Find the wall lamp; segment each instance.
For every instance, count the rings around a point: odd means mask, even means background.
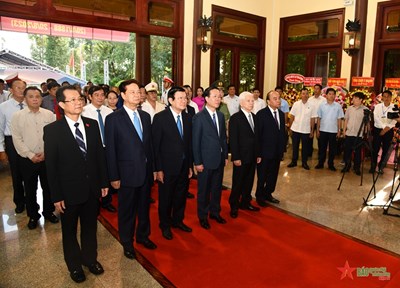
[[[343,49],[349,56],[353,56],[354,55],[359,51],[360,47],[361,39],[361,35],[360,31],[361,29],[361,25],[359,20],[351,21],[349,19],[346,25],[346,29],[349,31],[344,33],[343,42]]]
[[[213,44],[212,29],[213,21],[211,17],[208,18],[204,15],[205,16],[201,17],[198,23],[197,34],[197,45],[201,47],[202,52],[206,52],[211,48]]]

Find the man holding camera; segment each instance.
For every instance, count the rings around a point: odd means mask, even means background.
[[[369,127],[369,116],[370,111],[362,104],[365,97],[364,93],[360,92],[357,92],[352,95],[353,99],[353,105],[346,109],[344,126],[343,130],[345,134],[344,149],[344,158],[345,166],[342,170],[343,173],[349,171],[351,167],[351,163],[352,153],[354,150],[354,164],[353,169],[356,175],[361,175],[360,167],[361,163],[361,146],[362,140],[364,133]]]
[[[373,144],[373,149],[371,163],[370,173],[374,173],[377,165],[378,152],[382,146],[382,151],[380,161],[378,167],[378,173],[383,174],[383,169],[385,164],[383,160],[387,155],[393,136],[393,129],[398,121],[400,120],[399,117],[398,108],[392,104],[392,92],[386,89],[382,94],[382,103],[377,104],[374,109],[374,121]]]

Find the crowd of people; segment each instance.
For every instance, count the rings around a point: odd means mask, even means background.
[[[195,97],[189,85],[177,86],[171,78],[164,76],[162,94],[154,81],[144,86],[134,79],[122,81],[118,87],[88,83],[82,90],[80,86],[48,79],[41,87],[27,86],[23,80],[13,80],[7,92],[1,79],[0,88],[0,161],[9,162],[14,193],[15,213],[22,213],[26,207],[29,229],[35,229],[41,216],[52,223],[61,222],[64,258],[72,279],[77,283],[86,280],[82,267],[86,265],[91,273],[98,275],[105,271],[97,259],[97,217],[100,206],[110,213],[118,213],[118,232],[124,255],[130,259],[135,259],[134,241],[148,249],[156,249],[157,245],[150,239],[150,204],[155,201],[150,194],[151,187],[157,182],[159,227],[165,240],[173,240],[173,228],[189,233],[193,229],[184,223],[186,199],[195,197],[188,189],[191,177],[197,176],[197,215],[201,228],[211,229],[210,219],[221,225],[228,222],[221,215],[222,180],[229,153],[233,164],[232,187],[229,202],[231,219],[238,218],[240,209],[257,212],[269,202],[279,204],[279,200],[273,196],[277,182],[280,165],[287,147],[288,137],[292,137],[292,158],[289,168],[297,166],[301,141],[302,168],[310,170],[307,160],[312,156],[314,136],[318,143],[318,163],[314,169],[323,169],[328,151],[328,168],[333,171],[338,138],[345,134],[344,172],[349,172],[354,152],[354,172],[360,176],[361,148],[360,144],[369,128],[369,110],[362,104],[365,96],[360,92],[353,94],[353,105],[344,112],[341,106],[335,102],[336,90],[328,88],[325,97],[321,95],[322,85],[314,85],[314,94],[311,98],[306,87],[300,91],[301,99],[290,108],[282,96],[282,86],[267,93],[265,102],[257,86],[236,96],[236,86],[228,85],[226,94],[222,81],[216,81],[206,89],[198,86]],[[382,173],[385,163],[383,156],[378,164],[378,152],[381,146],[385,156],[393,137],[393,128],[399,120],[389,91],[383,91],[383,103],[377,105],[373,113],[373,147],[370,173]],[[43,191],[43,210],[40,216],[37,201],[38,178]],[[257,180],[254,205],[251,193],[256,172]],[[118,194],[118,208],[112,204],[112,194]],[[80,245],[77,239],[77,226],[80,221]]]

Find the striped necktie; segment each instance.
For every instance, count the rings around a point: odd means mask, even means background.
[[[75,123],[74,126],[76,127],[75,132],[75,137],[79,147],[85,159],[86,159],[87,152],[84,140],[83,135],[79,129],[79,127],[78,129],[79,123]]]

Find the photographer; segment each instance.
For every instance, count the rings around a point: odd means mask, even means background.
[[[382,100],[383,102],[376,105],[373,113],[374,117],[373,146],[373,151],[372,155],[370,173],[374,173],[377,166],[377,160],[379,151],[382,146],[382,152],[380,161],[378,167],[378,173],[383,174],[383,161],[389,149],[393,136],[393,128],[400,120],[398,111],[399,109],[392,104],[392,92],[386,89],[382,94]]]
[[[345,166],[342,170],[342,172],[348,172],[351,167],[351,161],[352,151],[354,151],[354,163],[353,170],[357,175],[361,175],[360,167],[361,161],[361,146],[362,140],[364,133],[369,127],[369,118],[370,112],[367,107],[362,104],[366,96],[361,92],[357,92],[353,94],[353,105],[349,107],[346,111],[345,116],[344,128],[343,130],[345,134],[344,149],[344,156]],[[364,128],[360,130],[363,126]]]

